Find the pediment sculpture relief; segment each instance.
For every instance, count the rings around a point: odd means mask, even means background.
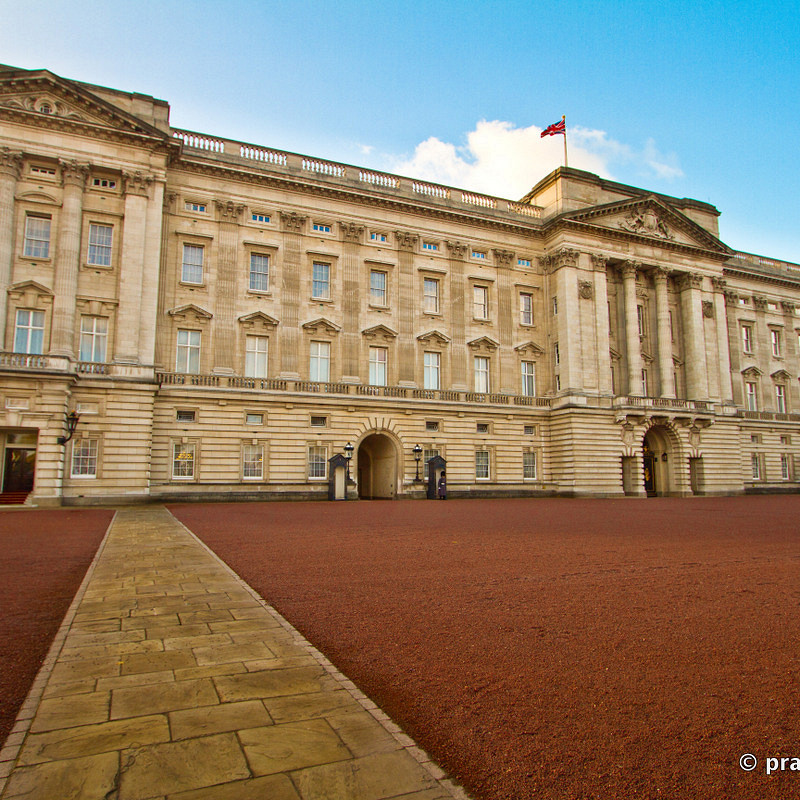
[[[634,233],[670,240],[675,239],[664,222],[660,218],[653,209],[649,207],[639,209],[632,209],[629,215],[619,223],[619,227]]]

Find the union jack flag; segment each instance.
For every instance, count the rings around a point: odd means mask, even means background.
[[[560,134],[566,134],[566,128],[565,119],[563,118],[559,122],[551,124],[541,132],[540,137],[550,136]]]

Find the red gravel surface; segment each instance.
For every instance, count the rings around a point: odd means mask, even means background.
[[[531,798],[677,798],[684,800],[800,797],[800,760],[766,774],[767,758],[800,758],[800,496],[715,499],[583,500],[552,499],[426,502],[284,503],[172,507],[177,515],[413,736],[446,770],[480,800],[527,800]],[[751,773],[739,768],[740,757],[749,752],[759,761]]]
[[[55,635],[93,558],[113,515],[110,510],[50,511],[28,511],[6,510],[0,513],[0,650],[0,744],[13,726],[19,707],[25,698]]]

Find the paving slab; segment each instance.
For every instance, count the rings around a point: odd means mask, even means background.
[[[466,797],[423,751],[306,640],[163,507],[149,506],[119,510],[56,639],[0,757],[0,799],[5,800],[97,800],[382,800],[386,799],[449,800]]]

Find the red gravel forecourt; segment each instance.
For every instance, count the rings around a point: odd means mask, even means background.
[[[673,798],[746,800],[800,797],[800,760],[800,726],[798,680],[800,613],[800,496],[622,500],[541,499],[192,505],[172,506],[171,510],[390,715],[479,800],[527,800],[531,798]],[[745,753],[756,756],[757,768],[746,772],[739,763]],[[785,757],[782,770],[766,759]]]
[[[56,633],[81,583],[113,516],[112,510],[8,510],[0,512],[0,640],[0,742],[5,740]]]

